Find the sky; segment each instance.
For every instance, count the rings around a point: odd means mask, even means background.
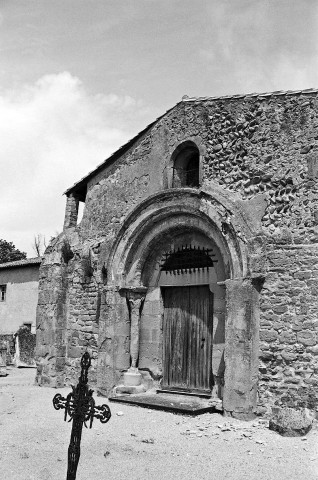
[[[243,93],[318,88],[318,0],[0,0],[0,237],[13,243],[30,257],[35,256],[32,246],[34,235],[41,234],[48,240],[62,230],[66,198],[63,192],[103,161],[113,152],[161,114],[181,100],[182,96],[217,96]]]

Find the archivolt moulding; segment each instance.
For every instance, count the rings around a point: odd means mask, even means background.
[[[245,276],[247,271],[247,259],[246,246],[237,235],[234,227],[230,223],[226,234],[222,234],[222,225],[229,211],[237,217],[245,235],[251,235],[252,231],[250,226],[246,224],[244,217],[234,204],[229,201],[221,201],[217,194],[213,196],[205,191],[187,188],[182,188],[161,192],[150,197],[138,205],[127,218],[118,234],[112,250],[107,260],[108,271],[111,272],[110,282],[120,288],[129,285],[133,286],[142,285],[141,276],[143,265],[157,240],[164,235],[170,235],[177,231],[195,231],[204,235],[214,241],[219,249],[223,258],[227,260],[228,278],[236,278]]]

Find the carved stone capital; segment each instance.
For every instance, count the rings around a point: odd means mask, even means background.
[[[124,293],[125,294],[127,299],[136,299],[140,298],[144,299],[148,289],[147,287],[139,286],[128,286],[126,287],[122,287],[119,289],[120,293]]]

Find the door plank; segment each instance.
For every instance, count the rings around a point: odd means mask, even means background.
[[[163,388],[207,392],[212,390],[212,331],[213,298],[208,286],[192,286],[190,287],[167,287],[163,289],[164,309],[163,338]]]

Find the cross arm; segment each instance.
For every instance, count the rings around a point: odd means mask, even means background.
[[[53,399],[53,405],[56,410],[63,409],[67,408],[67,399],[63,397],[60,393],[59,393],[55,395]]]
[[[111,412],[109,407],[106,404],[95,406],[92,412],[91,423],[93,418],[94,417],[99,420],[100,420],[100,422],[104,424],[108,422],[110,420],[111,416]]]
[[[59,393],[54,396],[53,401],[53,405],[56,410],[63,409],[65,409],[64,420],[65,422],[67,418],[67,414],[69,414],[70,418],[70,422],[73,417],[74,412],[73,397],[74,397],[73,392],[72,392],[68,394],[66,398],[64,397],[60,394]],[[73,389],[74,391],[74,387],[72,387]]]

